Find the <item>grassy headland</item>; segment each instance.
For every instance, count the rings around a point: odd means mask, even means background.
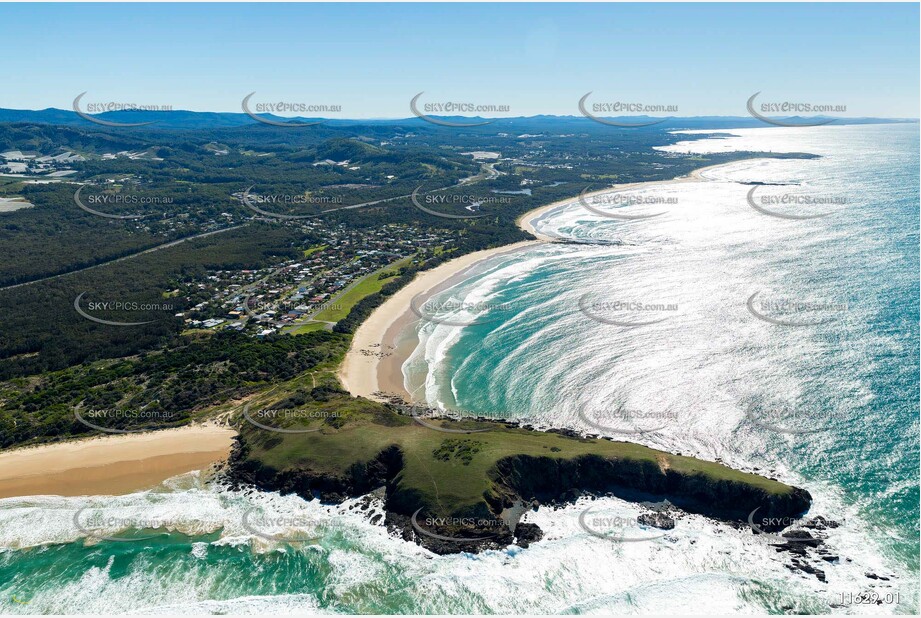
[[[384,487],[389,522],[407,530],[413,515],[419,512],[430,519],[496,521],[502,512],[518,504],[547,503],[570,500],[582,493],[617,495],[626,499],[666,499],[684,510],[740,523],[756,508],[775,517],[795,517],[809,508],[809,493],[768,478],[731,469],[721,464],[672,454],[631,443],[579,436],[570,432],[540,432],[506,423],[470,419],[462,421],[427,419],[423,425],[398,407],[351,396],[329,383],[295,396],[251,404],[247,416],[257,423],[242,423],[238,448],[232,459],[235,479],[258,486],[336,502]],[[439,527],[439,534],[458,533],[458,529],[482,533],[498,526],[467,525]],[[460,546],[417,539],[436,551],[459,551]]]

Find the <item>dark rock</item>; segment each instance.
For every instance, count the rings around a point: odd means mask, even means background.
[[[536,524],[524,523],[519,523],[515,529],[515,540],[517,544],[523,548],[529,547],[530,543],[540,541],[543,536],[543,532]]]
[[[836,521],[827,519],[822,516],[817,516],[803,522],[803,528],[812,529],[821,531],[830,528],[832,529],[837,528],[842,524]]]
[[[817,579],[823,583],[827,583],[827,579],[824,571],[819,569],[811,568],[811,567],[806,571],[813,574],[814,574]]]
[[[402,451],[396,446],[385,448],[373,459],[367,462],[354,464],[341,475],[332,475],[312,470],[295,468],[280,472],[245,458],[245,449],[238,441],[229,458],[230,468],[228,475],[232,486],[250,485],[266,491],[277,491],[283,494],[294,493],[303,497],[316,497],[326,503],[340,503],[348,499],[365,495],[382,486],[388,486],[402,469],[404,465]]]
[[[586,455],[569,459],[516,455],[497,460],[492,476],[502,503],[493,507],[512,504],[517,500],[540,500],[543,504],[561,500],[573,488],[579,488],[582,492],[597,495],[609,494],[630,501],[660,501],[664,499],[686,512],[696,513],[724,521],[744,522],[756,507],[761,517],[781,520],[797,518],[809,508],[812,498],[804,489],[794,488],[788,494],[778,495],[767,492],[754,485],[727,480],[713,481],[701,475],[687,475],[671,470],[664,470],[654,461],[609,459],[596,455]],[[761,526],[766,532],[775,532],[768,526]]]
[[[558,501],[565,504],[576,502],[583,494],[581,490],[573,488],[565,491],[559,496]]]
[[[790,539],[787,544],[793,545],[797,545],[801,547],[818,547],[825,542],[821,539],[813,537],[811,533],[805,530],[790,530],[792,531],[783,532],[781,536],[786,539]]]
[[[775,549],[776,552],[787,552],[795,555],[804,557],[807,556],[807,552],[806,547],[798,544],[788,543],[772,545]]]
[[[583,435],[573,430],[566,428],[551,428],[546,430],[546,433],[558,434],[563,436],[578,439],[586,439]],[[532,428],[528,425],[525,425],[524,428]]]
[[[444,555],[459,553],[476,553],[490,549],[501,549],[513,543],[514,539],[510,529],[500,524],[493,527],[453,526],[455,527],[429,525],[421,515],[416,521],[418,528],[413,526],[412,517],[393,512],[387,512],[385,520],[387,528],[398,532],[404,540],[415,542],[435,554]],[[520,524],[519,526],[526,526],[529,524]]]
[[[807,563],[794,559],[792,569],[790,565],[784,565],[793,570],[798,570],[805,573],[813,575],[820,581],[826,582],[826,577],[825,572]]]
[[[671,530],[675,528],[675,520],[663,513],[656,512],[658,513],[644,513],[637,517],[637,520],[640,524],[666,530]]]

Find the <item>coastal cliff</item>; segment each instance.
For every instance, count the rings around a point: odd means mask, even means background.
[[[423,424],[375,402],[360,400],[364,408],[333,424],[322,422],[310,433],[273,434],[259,428],[243,427],[230,460],[229,473],[233,483],[337,503],[382,489],[387,526],[436,553],[475,552],[516,543],[523,546],[540,539],[542,533],[534,524],[519,524],[520,516],[529,509],[571,503],[583,495],[612,496],[636,502],[666,502],[683,512],[700,514],[725,522],[744,524],[756,509],[760,521],[791,523],[810,508],[811,497],[807,491],[761,476],[736,471],[721,464],[675,455],[630,443],[578,436],[569,432],[540,432],[506,423],[440,420]],[[766,523],[759,528],[767,533],[780,530],[784,525]]]

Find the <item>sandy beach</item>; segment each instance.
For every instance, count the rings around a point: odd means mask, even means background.
[[[398,370],[403,360],[395,353],[397,338],[405,325],[419,319],[410,311],[410,302],[415,296],[432,292],[486,258],[514,251],[543,242],[538,240],[519,242],[497,248],[470,253],[418,274],[414,280],[401,289],[373,312],[360,326],[354,335],[351,346],[339,370],[339,379],[352,395],[380,399],[373,394],[379,391],[395,394],[410,399],[402,384],[402,373]]]
[[[338,374],[343,386],[353,395],[379,400],[385,399],[379,394],[396,395],[411,402],[414,398],[404,389],[402,365],[415,348],[415,338],[404,336],[408,326],[420,319],[410,310],[410,301],[419,294],[430,295],[447,288],[463,278],[465,273],[484,259],[539,244],[557,240],[535,230],[534,222],[549,211],[578,201],[577,195],[528,211],[515,221],[521,229],[535,236],[538,240],[520,242],[497,248],[470,253],[418,274],[416,278],[382,304],[358,328]],[[621,184],[586,193],[587,197],[661,185],[704,181],[703,173],[724,164],[701,167],[687,175],[668,180]]]
[[[0,453],[0,498],[34,495],[115,495],[151,488],[171,477],[194,470],[204,469],[227,458],[236,432],[228,428],[211,424],[205,424],[146,433],[110,436],[23,448]]]

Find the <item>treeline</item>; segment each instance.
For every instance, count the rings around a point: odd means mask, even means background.
[[[477,172],[479,166],[468,157],[427,148],[388,150],[353,140],[336,140],[321,151],[316,148],[297,150],[289,147],[267,156],[234,151],[218,156],[200,144],[182,143],[151,149],[165,160],[116,158],[107,160],[95,159],[72,165],[80,173],[73,179],[92,183],[84,186],[73,182],[16,185],[12,194],[24,196],[35,207],[0,213],[0,251],[17,258],[0,261],[0,287],[26,282],[98,264],[183,237],[253,219],[256,214],[232,196],[251,187],[253,195],[310,196],[308,203],[259,203],[261,209],[281,215],[316,215],[328,209],[407,195],[421,184],[431,188],[451,185]],[[351,166],[306,164],[326,155],[355,155]],[[82,204],[108,215],[142,217],[122,220],[97,216],[79,208],[74,193],[81,187]],[[38,125],[22,135],[6,130],[21,139],[36,131],[41,137],[54,129]],[[37,138],[9,143],[27,150]],[[60,128],[65,135],[77,132],[73,128]]]
[[[174,338],[183,328],[182,318],[174,316],[186,309],[184,298],[169,296],[181,280],[203,280],[209,270],[233,270],[266,268],[284,260],[298,258],[303,244],[317,244],[322,237],[308,235],[296,228],[253,222],[239,229],[194,240],[102,267],[13,289],[0,290],[0,301],[4,308],[4,318],[0,323],[0,380],[62,369],[71,365],[133,354],[155,349]],[[93,317],[118,322],[151,322],[135,326],[116,326],[96,323],[80,315],[73,305],[81,293],[81,308]],[[148,309],[135,311],[123,308],[91,310],[90,303],[136,303]]]
[[[86,152],[115,152],[145,148],[149,142],[142,137],[121,132],[105,130],[101,127],[83,128],[32,123],[0,124],[0,153],[10,150],[31,151],[47,155],[54,155],[66,150]]]
[[[336,323],[333,327],[333,332],[340,333],[352,334],[368,316],[388,298],[410,282],[421,269],[417,267],[400,268],[400,275],[382,287],[380,291],[366,296],[352,307],[347,316]]]
[[[38,441],[101,433],[78,420],[78,415],[91,423],[110,429],[129,431],[177,426],[188,422],[198,410],[244,396],[268,384],[290,379],[321,364],[339,358],[347,346],[348,338],[334,333],[318,331],[296,337],[274,336],[262,340],[231,332],[219,332],[204,338],[179,337],[161,351],[136,357],[81,366],[44,374],[36,381],[16,381],[5,384],[0,392],[0,448]]]

